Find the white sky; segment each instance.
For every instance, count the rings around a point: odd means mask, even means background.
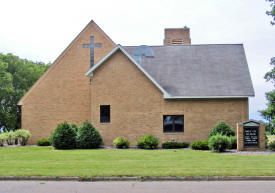
[[[254,86],[256,97],[250,99],[250,118],[255,119],[261,118],[257,111],[264,108],[266,102],[264,93],[272,89],[272,85],[263,79],[264,74],[272,67],[269,64],[271,56],[275,56],[275,26],[270,25],[271,18],[264,13],[269,9],[269,4],[264,0],[167,0],[86,0],[79,0],[75,1],[63,0],[49,0],[45,1],[33,0],[5,0],[7,1],[0,0],[1,11],[0,12],[0,52],[5,53],[12,53],[22,58],[26,58],[34,61],[53,62],[57,57],[84,27],[92,19],[117,43],[124,45],[162,45],[164,36],[164,27],[182,27],[186,25],[191,28],[191,38],[193,44],[229,43],[243,43],[244,45],[251,74]]]

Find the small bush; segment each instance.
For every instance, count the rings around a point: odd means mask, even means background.
[[[229,139],[230,145],[230,149],[237,149],[237,137],[235,136],[231,136],[227,139]]]
[[[37,144],[39,146],[51,146],[50,139],[48,138],[43,138],[39,140],[38,139]]]
[[[113,142],[114,146],[117,148],[124,149],[129,148],[130,142],[129,140],[124,137],[117,137]]]
[[[77,148],[89,149],[94,148],[98,148],[102,143],[102,139],[100,134],[94,127],[90,122],[86,121],[78,128],[77,137],[76,135]]]
[[[14,132],[15,140],[19,140],[17,141],[21,144],[20,145],[24,146],[26,145],[28,140],[31,136],[30,132],[28,130],[20,129],[18,130],[17,130]]]
[[[162,144],[162,148],[165,149],[171,149],[182,148],[186,148],[190,145],[188,143],[182,142],[165,142]]]
[[[193,142],[190,144],[190,146],[191,148],[195,150],[209,150],[208,144],[208,140],[201,140]]]
[[[273,141],[268,144],[268,148],[273,151],[275,151],[275,141]]]
[[[15,137],[14,132],[5,132],[2,134],[5,141],[6,141],[7,145],[13,145],[15,140]]]
[[[210,132],[210,136],[209,134],[210,138],[212,136],[214,136],[218,134],[229,136],[235,136],[235,132],[229,125],[224,122],[220,121],[222,122],[218,122],[213,128]]]
[[[209,140],[209,148],[213,151],[219,152],[223,152],[227,149],[230,148],[230,142],[228,137],[223,135],[217,134],[219,135],[212,136]]]
[[[71,124],[72,129],[75,131],[76,134],[78,131],[78,126],[75,124]]]
[[[6,142],[6,138],[4,134],[5,133],[0,133],[0,146],[4,146],[5,140]]]
[[[156,137],[152,135],[146,135],[142,136],[137,142],[136,145],[138,148],[145,149],[155,149],[157,148],[159,143],[159,139]]]
[[[52,133],[50,141],[54,148],[59,149],[71,149],[75,148],[76,140],[76,134],[72,128],[71,125],[66,122],[59,124],[53,133]]]

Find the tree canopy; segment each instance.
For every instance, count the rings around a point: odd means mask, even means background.
[[[274,128],[275,126],[275,90],[273,89],[272,91],[265,93],[267,101],[268,101],[266,109],[260,111],[261,115],[267,120],[269,121],[269,125],[268,126],[270,130],[271,135],[272,133],[272,128]],[[274,56],[271,60],[270,64],[272,67],[272,69],[268,72],[265,74],[264,78],[268,81],[272,82],[275,87],[275,58]],[[274,25],[275,23],[275,0],[265,0],[271,3],[270,4],[271,10],[269,10],[265,13],[268,15],[272,16],[272,19],[271,24]]]
[[[275,23],[275,0],[266,0],[271,3],[270,4],[271,9],[267,11],[266,10],[266,14],[272,16],[273,20],[272,18],[271,24],[274,25]]]
[[[4,131],[15,130],[21,128],[21,109],[17,104],[20,99],[47,69],[50,66],[40,62],[33,62],[25,59],[21,59],[18,57],[11,54],[0,54],[0,105],[1,103],[0,110],[0,126]]]

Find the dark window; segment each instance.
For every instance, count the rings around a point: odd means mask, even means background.
[[[184,115],[164,115],[163,118],[163,132],[184,132]]]
[[[110,121],[110,105],[101,105],[100,108],[100,122],[103,123],[109,123]]]

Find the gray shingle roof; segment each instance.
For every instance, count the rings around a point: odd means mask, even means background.
[[[193,97],[222,96],[254,96],[254,91],[243,46],[242,44],[217,44],[207,45],[191,45],[169,46],[150,46],[154,53],[155,57],[142,57],[142,61],[140,65],[145,69],[158,84],[172,96]],[[123,47],[133,58],[133,54],[137,46],[125,46]]]

